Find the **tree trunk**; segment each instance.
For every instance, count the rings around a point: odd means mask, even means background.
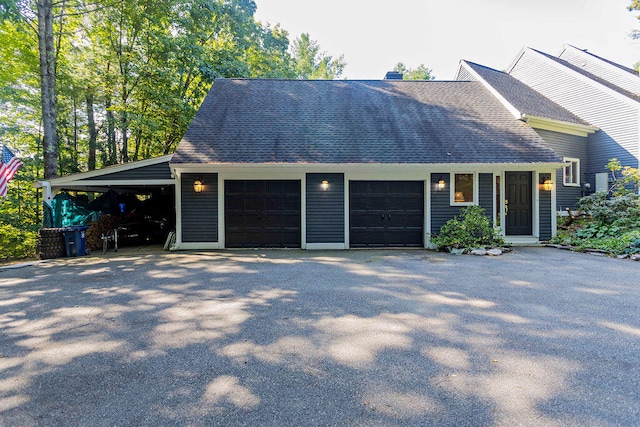
[[[88,92],[86,95],[86,107],[88,127],[89,136],[88,147],[88,170],[96,170],[96,160],[97,138],[97,133],[94,116],[94,99],[93,94]]]
[[[111,100],[108,94],[105,103],[106,110],[107,130],[107,147],[108,159],[105,165],[112,165],[117,164],[117,152],[115,130],[115,120],[113,112],[111,109]]]
[[[122,147],[121,153],[122,159],[122,163],[126,163],[129,161],[128,154],[128,115],[126,109],[126,105],[127,104],[123,103],[124,109],[121,114],[121,119]]]
[[[41,100],[43,131],[44,179],[57,177],[58,151],[58,145],[56,129],[56,91],[55,87],[56,71],[54,44],[52,0],[37,0],[39,61],[41,82]]]

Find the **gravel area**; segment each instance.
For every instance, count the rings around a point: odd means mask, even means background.
[[[23,264],[0,270],[0,425],[140,426],[145,425],[246,426],[466,426],[623,426],[640,425],[640,263],[539,247],[518,249],[498,257],[457,256],[427,251],[380,250],[326,251],[266,250],[172,253],[149,249]]]

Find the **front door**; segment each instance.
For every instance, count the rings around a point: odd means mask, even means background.
[[[532,225],[533,214],[532,203],[532,172],[505,172],[505,231],[507,236],[532,236]]]

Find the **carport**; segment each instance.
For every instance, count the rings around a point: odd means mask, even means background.
[[[92,192],[103,193],[112,190],[119,192],[149,193],[153,190],[172,189],[176,186],[169,167],[172,154],[159,157],[105,167],[97,170],[73,174],[48,180],[40,180],[33,185],[37,188],[43,188],[43,200],[48,204],[55,195],[62,191]]]
[[[168,164],[173,155],[167,155],[159,157],[105,167],[97,170],[73,174],[48,180],[37,181],[34,186],[43,190],[42,194],[45,210],[52,208],[52,202],[57,195],[64,192],[76,194],[80,193],[99,194],[112,194],[119,198],[130,197],[154,201],[152,214],[160,211],[169,213],[167,219],[169,228],[175,227],[175,182]],[[124,221],[126,216],[130,211],[123,208],[119,213]],[[114,213],[103,209],[97,209],[103,213]],[[45,226],[48,221],[44,221]]]

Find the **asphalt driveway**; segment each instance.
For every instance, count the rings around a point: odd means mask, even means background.
[[[102,256],[55,260],[18,268],[0,270],[0,425],[195,425],[291,426],[296,425],[537,425],[640,425],[640,263],[543,248],[519,248],[501,257],[454,256],[424,251],[281,251],[112,253]]]

